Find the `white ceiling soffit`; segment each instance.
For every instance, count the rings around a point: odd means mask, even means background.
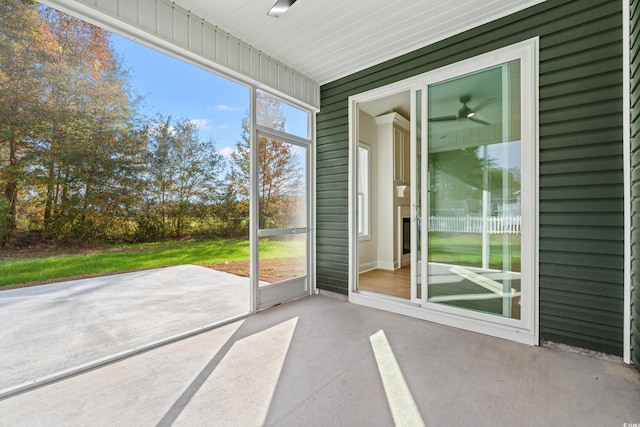
[[[169,0],[39,0],[43,3],[84,19],[109,30],[134,39],[142,43],[242,82],[254,85],[258,88],[272,90],[296,104],[316,111],[320,105],[320,92],[318,82],[310,78],[199,17],[194,13]]]
[[[387,60],[539,3],[544,0],[298,0],[278,19],[266,15],[276,0],[175,0],[176,4],[308,77],[322,84],[327,83]]]
[[[332,81],[533,5],[544,0],[378,0],[297,0],[279,19],[266,15],[276,0],[39,0],[44,3],[84,18],[108,29],[132,36],[143,42],[241,80],[253,82],[260,87],[274,89],[290,100],[315,108],[320,106],[319,85]]]

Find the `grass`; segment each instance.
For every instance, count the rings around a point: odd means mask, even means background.
[[[248,240],[223,239],[184,241],[171,241],[141,244],[114,245],[91,253],[53,256],[28,256],[17,258],[11,258],[0,261],[0,287],[4,286],[29,283],[42,283],[64,278],[79,277],[187,264],[212,264],[245,260],[249,259],[249,244]],[[304,240],[275,240],[261,239],[259,249],[261,259],[288,258],[300,256],[304,251]]]
[[[44,283],[66,278],[91,276],[144,269],[189,264],[206,265],[247,260],[249,259],[249,244],[248,240],[224,239],[213,240],[169,241],[140,244],[115,245],[78,254],[51,256],[32,256],[28,255],[0,260],[0,287],[30,283]],[[481,266],[481,237],[476,235],[431,233],[429,243],[429,251],[430,261],[472,266]],[[304,240],[286,240],[260,239],[260,259],[295,258],[305,253]],[[494,268],[502,268],[502,236],[491,236],[490,247],[490,266]],[[511,236],[512,252],[512,271],[520,271],[520,236]]]
[[[482,235],[470,234],[431,233],[429,237],[429,261],[479,267],[482,266]],[[502,269],[503,265],[503,235],[491,235],[489,243],[489,268]],[[520,271],[521,261],[521,256],[520,235],[512,235],[508,237],[511,248],[511,271]]]

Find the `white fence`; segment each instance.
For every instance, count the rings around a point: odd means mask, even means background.
[[[429,231],[434,232],[473,233],[481,234],[483,231],[483,216],[468,216],[443,217],[441,216],[429,216]],[[521,234],[521,216],[516,216],[502,216],[498,217],[492,216],[486,217],[487,225],[486,225],[488,234]]]

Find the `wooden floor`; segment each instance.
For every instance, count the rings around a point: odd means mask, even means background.
[[[409,266],[396,270],[386,270],[378,269],[366,272],[359,275],[359,289],[365,290],[402,298],[410,299],[410,267]]]
[[[411,276],[411,270],[409,265],[401,269],[393,270],[376,269],[359,274],[359,289],[386,295],[407,299],[411,298],[410,280]],[[453,295],[470,295],[468,302],[463,299],[458,301],[440,302],[442,304],[455,306],[490,313],[501,314],[503,309],[501,299],[478,299],[470,298],[475,294],[484,292],[491,293],[474,283],[459,277],[457,281],[444,284],[433,284],[430,291],[432,296]],[[520,319],[520,297],[513,297],[510,317]],[[519,291],[519,279],[515,285]]]

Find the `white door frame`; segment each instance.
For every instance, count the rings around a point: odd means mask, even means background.
[[[310,111],[308,120],[309,138],[299,137],[256,124],[256,88],[251,90],[251,109],[250,174],[251,178],[250,203],[250,255],[251,263],[250,268],[252,312],[266,308],[303,296],[311,295],[315,290],[314,272],[315,248],[314,228],[313,218],[315,218],[315,196],[313,190],[315,186],[315,163],[312,134],[314,136],[313,119]],[[258,191],[259,181],[257,147],[260,136],[274,139],[303,148],[306,152],[305,165],[306,227],[259,230],[259,195]],[[259,239],[262,237],[292,235],[306,234],[306,275],[278,282],[260,286],[259,275]],[[265,93],[274,98],[278,97],[261,89]]]
[[[539,342],[538,311],[538,219],[539,215],[538,196],[538,37],[529,40],[434,70],[415,77],[349,97],[349,277],[349,300],[354,303],[365,305],[493,336],[537,346]],[[410,91],[413,95],[417,89],[423,89],[423,106],[428,95],[425,89],[429,84],[516,59],[521,60],[521,94],[522,158],[527,164],[527,172],[523,171],[523,184],[526,179],[529,197],[523,200],[522,211],[527,213],[522,225],[528,234],[522,238],[522,272],[529,280],[527,297],[526,318],[518,320],[425,302],[426,294],[423,289],[421,301],[400,299],[358,290],[357,182],[357,150],[359,139],[359,127],[358,120],[359,104],[404,91]],[[415,130],[412,124],[412,144],[416,141]],[[427,120],[423,120],[423,138]],[[427,113],[424,107],[421,113],[425,118]],[[416,117],[410,117],[413,123]]]

